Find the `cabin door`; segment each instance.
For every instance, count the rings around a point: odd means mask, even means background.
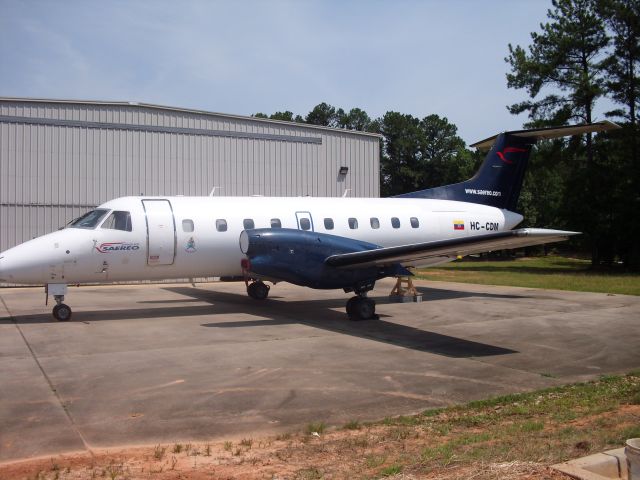
[[[297,223],[298,225],[298,229],[308,231],[314,231],[313,221],[310,212],[296,212]]]
[[[147,230],[147,262],[149,266],[164,265],[170,265],[174,263],[176,248],[176,232],[174,218],[172,208],[169,200],[159,199],[155,200],[142,200],[146,216]]]

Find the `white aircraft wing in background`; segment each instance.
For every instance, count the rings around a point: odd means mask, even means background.
[[[383,248],[333,255],[325,259],[325,264],[333,267],[368,266],[385,266],[397,263],[408,265],[428,263],[430,258],[455,257],[498,250],[518,248],[566,240],[570,236],[579,234],[579,232],[566,231],[549,229],[526,228],[466,237]]]

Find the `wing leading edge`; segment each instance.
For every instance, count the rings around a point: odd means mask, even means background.
[[[383,266],[400,263],[404,265],[410,265],[434,258],[453,257],[462,256],[496,250],[517,248],[566,240],[570,236],[579,234],[579,232],[532,228],[526,228],[466,237],[390,247],[386,247],[363,251],[333,255],[326,258],[324,264],[335,267],[350,267]]]

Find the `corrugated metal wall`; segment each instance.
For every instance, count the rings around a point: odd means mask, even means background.
[[[0,251],[42,234],[55,230],[93,206],[116,197],[128,195],[207,195],[216,186],[216,195],[315,196],[340,196],[349,188],[349,196],[379,197],[379,137],[367,134],[226,115],[142,105],[89,102],[67,102],[0,99]],[[341,166],[350,168],[346,176],[338,174]]]

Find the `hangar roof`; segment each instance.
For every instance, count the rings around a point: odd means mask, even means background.
[[[326,130],[338,133],[345,134],[359,135],[382,138],[382,135],[375,133],[329,127],[303,123],[299,123],[279,120],[258,118],[258,117],[228,114],[195,109],[183,108],[131,101],[111,101],[64,99],[48,99],[17,97],[0,97],[0,101],[13,102],[38,103],[86,105],[105,106],[137,107],[169,111],[213,116],[238,120],[242,120],[256,122],[282,124],[287,126],[291,126],[321,130]]]

